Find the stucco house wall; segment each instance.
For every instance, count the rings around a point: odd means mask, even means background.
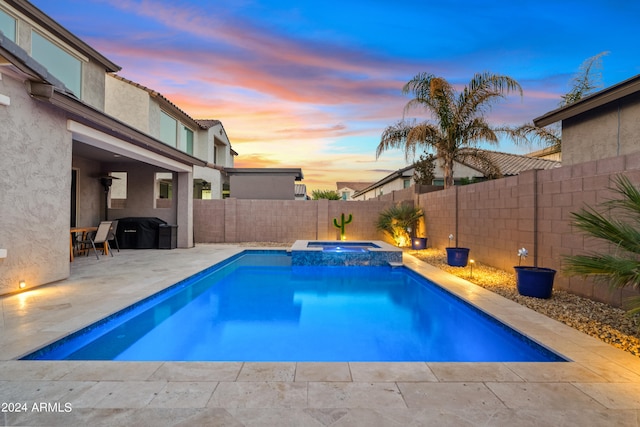
[[[177,224],[175,193],[171,201],[170,200],[166,205],[158,206],[154,197],[155,193],[155,182],[154,178],[155,174],[159,170],[155,167],[141,163],[114,163],[109,165],[110,171],[127,172],[127,180],[129,184],[127,190],[126,206],[122,208],[109,208],[109,220],[133,216],[138,217],[157,217],[165,221],[170,224]],[[174,175],[173,182],[174,190],[177,186],[177,180]],[[104,202],[100,202],[102,207]]]
[[[230,175],[231,197],[239,199],[266,199],[289,200],[294,200],[295,196],[294,191],[295,180],[293,175],[275,175],[258,174],[254,175]]]
[[[105,112],[118,119],[146,133],[150,133],[150,98],[147,92],[112,76],[107,74],[105,78],[106,83],[105,88]]]
[[[105,105],[105,71],[104,66],[96,63],[89,57],[70,46],[46,28],[33,26],[30,19],[13,7],[7,4],[3,6],[14,16],[18,18],[17,25],[16,44],[31,55],[32,47],[32,35],[34,30],[42,34],[48,39],[54,42],[82,62],[82,79],[80,99],[103,112]]]
[[[52,282],[67,277],[69,273],[69,221],[70,211],[69,196],[71,155],[72,151],[71,134],[66,129],[66,117],[52,108],[32,100],[25,90],[24,81],[0,72],[0,94],[10,97],[10,106],[0,105],[0,121],[2,128],[0,135],[0,158],[2,162],[2,172],[0,176],[0,249],[7,249],[7,257],[0,260],[0,293],[17,292],[19,280],[25,280],[28,285]],[[37,149],[46,143],[47,150]]]
[[[640,94],[634,94],[611,103],[562,121],[562,145],[563,161],[565,165],[575,164],[598,159],[628,154],[640,149],[640,98]]]
[[[103,188],[99,181],[95,176],[95,171],[99,171],[102,167],[100,162],[76,156],[72,157],[72,168],[77,171],[77,199],[81,206],[76,211],[77,218],[76,225],[79,226],[98,224],[104,212],[103,204]]]

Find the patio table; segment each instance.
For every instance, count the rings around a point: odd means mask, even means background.
[[[72,263],[74,259],[73,242],[73,234],[78,233],[83,233],[83,237],[87,232],[95,231],[99,228],[94,226],[87,227],[70,227],[70,260]],[[104,251],[105,255],[108,255],[108,246],[106,242],[103,243]]]

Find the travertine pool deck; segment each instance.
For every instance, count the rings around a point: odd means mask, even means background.
[[[0,320],[0,396],[2,425],[55,426],[175,426],[546,426],[640,426],[640,359],[404,254],[404,263],[571,360],[566,363],[258,363],[19,361],[14,359],[64,336],[246,248],[229,245],[199,245],[193,249],[159,250],[124,250],[112,257],[80,257],[73,262],[71,278],[21,294],[0,297],[2,316]],[[26,412],[15,412],[14,403],[26,404]]]

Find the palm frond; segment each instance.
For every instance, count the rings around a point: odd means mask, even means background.
[[[402,120],[387,127],[382,134],[380,143],[378,145],[376,151],[376,159],[379,158],[382,153],[390,149],[403,148],[408,134],[412,127],[412,123]]]
[[[565,256],[563,270],[570,275],[579,275],[591,277],[599,281],[607,282],[614,288],[632,287],[636,289],[640,289],[640,193],[626,176],[620,175],[614,179],[617,187],[613,189],[621,198],[607,201],[601,205],[609,209],[602,213],[591,207],[582,208],[579,212],[571,214],[572,218],[571,224],[590,237],[599,239],[612,245],[615,250],[604,253],[593,252],[582,255]],[[640,313],[640,297],[632,303],[630,312]]]
[[[640,254],[640,230],[632,225],[620,220],[606,216],[592,208],[584,208],[579,212],[575,212],[571,213],[572,220],[571,224],[591,237],[604,240],[622,249],[632,253]]]
[[[615,188],[611,189],[621,197],[609,200],[603,204],[609,208],[618,210],[620,215],[626,218],[630,218],[636,221],[640,221],[640,191],[631,182],[627,176],[623,175],[619,175],[614,178]]]
[[[604,254],[590,253],[592,254],[569,256],[564,258],[565,263],[563,267],[565,273],[570,275],[589,276],[599,281],[608,283],[614,288],[632,287],[636,288],[640,287],[640,264],[637,260],[608,254]]]
[[[555,127],[538,127],[531,123],[527,123],[514,128],[506,127],[499,128],[498,131],[505,133],[511,137],[516,144],[525,145],[531,145],[537,143],[546,147],[551,147],[557,149],[561,149],[561,132],[559,128]]]

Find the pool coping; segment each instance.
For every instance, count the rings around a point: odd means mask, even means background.
[[[640,359],[632,355],[471,283],[427,264],[405,253],[402,260],[406,266],[546,347],[568,358],[570,362],[449,363],[441,362],[299,362],[244,363],[240,362],[145,362],[21,361],[16,358],[65,335],[102,317],[104,312],[136,301],[176,282],[177,275],[188,276],[214,263],[246,249],[266,249],[221,245],[205,245],[183,251],[121,253],[97,264],[84,258],[74,267],[70,279],[51,285],[25,303],[19,295],[3,297],[2,350],[0,354],[0,394],[6,399],[71,402],[75,412],[46,420],[49,425],[79,424],[120,411],[127,416],[158,420],[159,425],[170,425],[173,416],[183,419],[196,416],[226,417],[243,423],[269,414],[278,419],[317,421],[319,407],[342,420],[393,419],[397,424],[408,420],[443,420],[443,416],[469,417],[472,411],[487,423],[498,414],[512,420],[527,420],[535,410],[537,421],[549,423],[570,415],[573,421],[581,418],[592,425],[611,425],[612,419],[635,426],[640,417]],[[139,277],[118,276],[121,284],[109,298],[94,298],[89,284],[111,289],[103,280],[112,279],[118,269],[131,268],[131,274],[135,275],[136,262],[150,266],[153,276],[136,288]],[[5,414],[5,425],[43,423],[43,414]],[[59,312],[44,307],[52,301],[70,301]],[[77,308],[78,317],[72,319],[60,318],[60,313]],[[181,400],[185,387],[195,387],[188,403]],[[178,274],[168,267],[173,257],[182,270]],[[459,400],[473,389],[469,402]],[[475,401],[492,404],[480,408]],[[175,399],[161,404],[161,399]]]

